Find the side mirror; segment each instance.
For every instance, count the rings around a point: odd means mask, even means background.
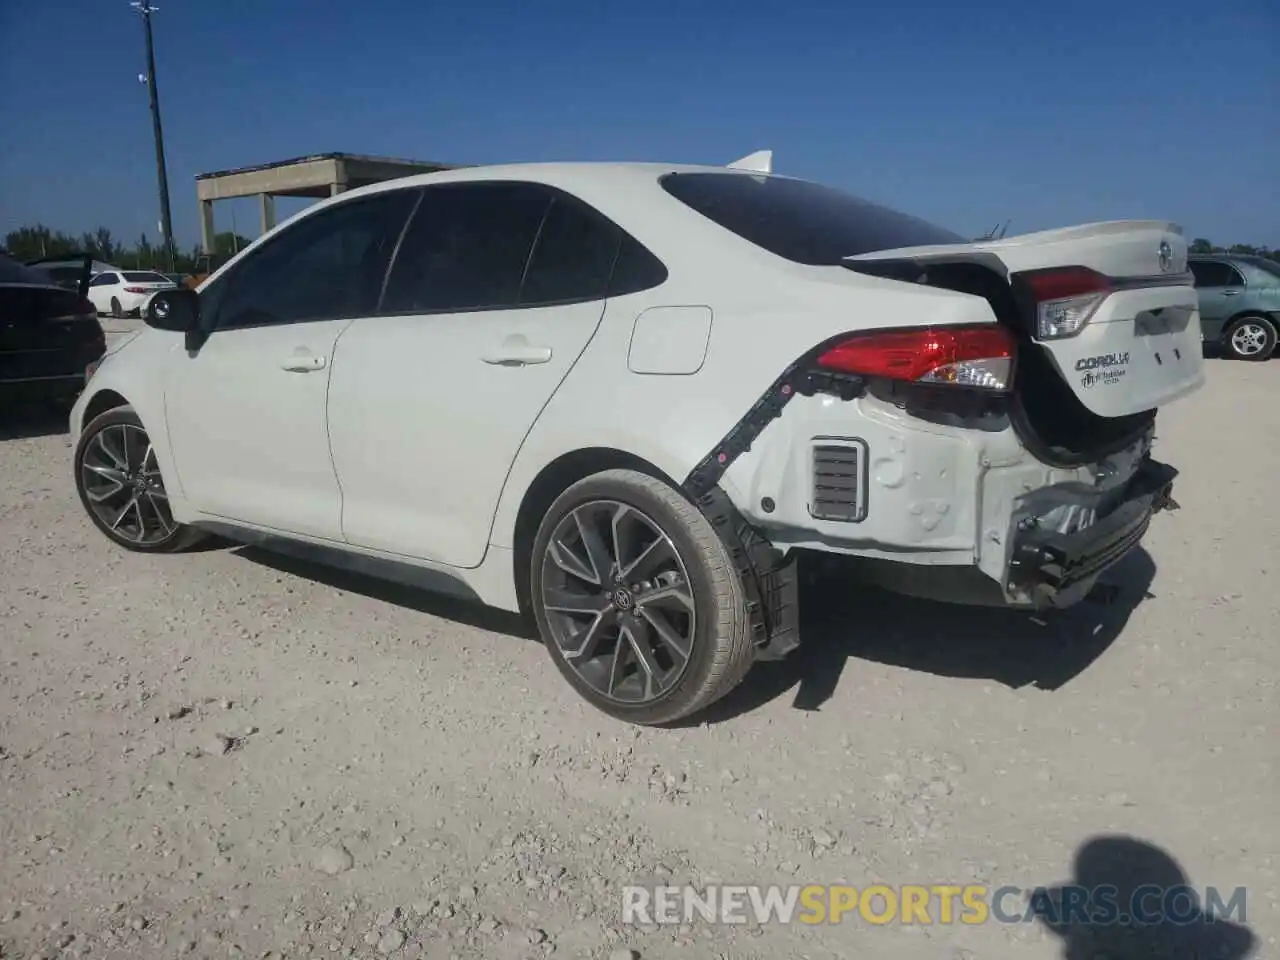
[[[200,299],[196,291],[188,288],[177,288],[157,291],[147,304],[144,320],[150,326],[157,329],[184,333],[186,349],[191,352],[197,351],[206,338],[200,324]]]

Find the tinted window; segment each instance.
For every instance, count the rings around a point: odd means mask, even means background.
[[[0,283],[47,285],[54,279],[52,270],[48,268],[34,267],[28,267],[6,256],[0,256]]]
[[[157,273],[151,272],[125,272],[123,275],[125,281],[133,283],[166,283],[170,282],[167,277]]]
[[[606,294],[610,276],[619,247],[621,230],[572,199],[560,196],[555,198],[545,216],[521,286],[519,302],[523,305],[603,298]]]
[[[1193,261],[1189,265],[1195,279],[1196,287],[1223,287],[1231,284],[1233,278],[1234,270],[1223,262],[1209,261]]]
[[[664,264],[653,254],[631,236],[624,234],[612,274],[609,289],[609,296],[619,296],[637,292],[659,286],[667,280],[668,273]]]
[[[516,183],[480,183],[429,188],[423,191],[423,198],[404,237],[391,270],[381,308],[383,313],[417,313],[510,307],[518,305],[522,281],[539,228],[552,200],[552,193],[535,185]]]
[[[90,286],[98,286],[113,285],[119,282],[117,275],[112,273],[104,273],[98,275],[91,280]]]
[[[249,253],[245,259],[210,288],[202,310],[212,324],[220,328],[373,315],[394,244],[417,196],[415,192],[399,190],[342,203],[304,218],[263,247]]]
[[[931,224],[818,184],[780,177],[727,173],[691,173],[664,175],[661,185],[673,196],[726,229],[775,254],[795,262],[813,265],[838,265],[844,257],[898,247],[964,242],[964,238]]]

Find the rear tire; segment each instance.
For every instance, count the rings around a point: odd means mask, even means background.
[[[540,635],[558,669],[581,696],[604,713],[627,722],[645,725],[669,723],[705,709],[740,683],[754,660],[742,585],[725,546],[706,517],[692,503],[663,481],[632,470],[616,469],[594,474],[572,485],[550,506],[537,531],[530,560],[531,599]]]
[[[83,430],[73,457],[77,493],[93,524],[114,543],[131,551],[147,553],[171,553],[190,548],[207,536],[204,532],[173,520],[160,470],[146,430],[133,408],[122,406],[107,411],[94,418]]]
[[[113,297],[110,302],[110,311],[112,318],[119,319],[123,318],[123,310],[120,302],[117,298]]]
[[[1277,343],[1277,329],[1272,321],[1262,315],[1250,315],[1236,319],[1227,329],[1223,338],[1224,347],[1234,359],[1249,361],[1265,361],[1274,353]]]

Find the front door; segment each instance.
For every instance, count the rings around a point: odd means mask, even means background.
[[[484,557],[495,511],[511,464],[539,414],[589,343],[603,315],[605,294],[621,233],[587,206],[539,185],[507,182],[427,187],[393,263],[378,317],[355,321],[339,338],[329,395],[331,445],[343,496],[343,534],[352,544],[463,567],[477,566]]]
[[[340,541],[341,495],[329,450],[326,403],[337,338],[353,319],[374,311],[392,249],[417,194],[397,191],[328,205],[304,217],[247,254],[201,293],[201,318],[209,337],[195,352],[176,347],[165,384],[170,443],[183,492],[192,507],[209,516],[294,534]]]

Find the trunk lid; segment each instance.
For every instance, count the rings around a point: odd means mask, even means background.
[[[1111,221],[1037,232],[995,240],[883,250],[844,259],[844,265],[856,271],[928,284],[937,268],[980,267],[1004,279],[1012,296],[1025,349],[1042,351],[1049,364],[1028,365],[1028,371],[1053,369],[1087,410],[1100,417],[1117,418],[1153,410],[1197,389],[1204,381],[1198,298],[1187,265],[1187,245],[1179,225],[1161,221]],[[1065,335],[1061,329],[1079,323]]]

